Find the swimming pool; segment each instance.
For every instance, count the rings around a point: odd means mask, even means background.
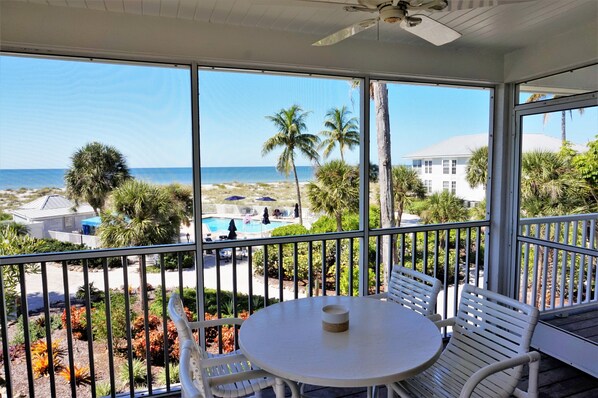
[[[211,232],[224,231],[228,231],[229,224],[231,219],[234,219],[237,229],[237,233],[259,233],[263,231],[268,231],[281,226],[289,225],[289,222],[284,222],[272,220],[270,224],[265,225],[257,220],[253,220],[249,223],[244,223],[244,220],[240,218],[230,218],[210,217],[202,218],[202,223],[207,225],[210,229]]]

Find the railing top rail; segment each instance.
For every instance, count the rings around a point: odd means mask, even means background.
[[[455,229],[490,226],[490,220],[483,220],[481,221],[473,221],[452,223],[436,224],[429,224],[413,226],[378,229],[374,229],[370,231],[370,236],[380,236],[390,234],[396,234],[431,231],[439,231]]]
[[[43,253],[20,255],[0,256],[0,265],[14,265],[30,263],[53,262],[87,259],[128,256],[135,256],[147,254],[155,254],[190,251],[195,251],[196,247],[195,244],[184,243],[186,244],[179,244],[161,245],[137,247],[110,249],[90,250],[65,252]]]
[[[598,257],[598,251],[595,249],[590,249],[582,247],[574,246],[566,244],[535,238],[522,236],[518,236],[518,241],[520,242],[532,244],[560,250],[581,255],[587,255],[593,257]]]
[[[544,217],[528,218],[520,219],[519,224],[522,225],[541,224],[562,222],[579,221],[589,221],[593,220],[598,221],[598,213],[591,213],[587,214],[579,214],[560,216],[552,216]]]

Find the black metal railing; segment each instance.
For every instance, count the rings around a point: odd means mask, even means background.
[[[425,272],[442,280],[445,287],[439,298],[438,311],[446,318],[456,312],[459,286],[465,283],[482,284],[487,221],[475,222],[374,230],[368,231],[366,254],[360,254],[364,239],[363,231],[245,240],[225,240],[202,243],[202,254],[196,259],[196,244],[185,244],[6,257],[0,258],[0,277],[10,270],[17,276],[19,289],[16,296],[7,291],[5,283],[0,284],[0,297],[4,303],[1,312],[3,375],[9,395],[21,392],[29,396],[61,395],[82,396],[165,396],[179,393],[175,367],[178,349],[174,325],[168,323],[167,302],[171,290],[181,291],[186,306],[194,316],[209,317],[247,316],[262,307],[280,301],[318,295],[359,295],[361,279],[368,281],[361,291],[375,293],[384,290],[388,264],[396,263]],[[207,332],[205,343],[207,351],[222,352],[236,348],[235,329],[222,328]],[[28,264],[39,265],[38,273],[25,272]],[[384,243],[389,250],[390,258],[383,259]],[[368,272],[367,278],[360,278],[361,267]],[[14,338],[20,322],[22,337]],[[45,351],[39,348],[39,341],[45,343]],[[367,265],[360,267],[362,258],[366,258]]]

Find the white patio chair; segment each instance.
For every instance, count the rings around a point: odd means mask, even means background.
[[[438,295],[444,285],[438,279],[415,270],[400,266],[394,265],[392,269],[387,292],[368,296],[371,298],[385,298],[389,301],[392,301],[423,315],[433,320],[440,320],[441,316],[435,313],[435,309]]]
[[[395,392],[401,397],[508,397],[512,395],[519,397],[537,397],[537,388],[540,354],[536,352],[529,352],[530,341],[538,318],[538,309],[487,290],[468,285],[464,285],[457,316],[437,323],[438,327],[453,326],[453,333],[447,346],[435,364],[417,376],[389,386],[389,398]],[[523,364],[529,363],[529,383],[527,393],[516,388],[522,373]]]
[[[180,346],[179,371],[179,375],[181,386],[181,398],[213,398],[211,390],[205,381],[207,380],[207,375],[205,369],[201,367],[201,362],[202,358],[198,347],[193,340],[184,340]]]
[[[257,397],[261,397],[261,390],[271,387],[276,388],[285,388],[280,384],[284,381],[289,387],[293,397],[300,397],[296,384],[290,381],[282,379],[277,379],[271,374],[252,365],[239,350],[226,354],[213,354],[205,352],[197,343],[193,336],[193,330],[224,325],[234,325],[241,326],[243,320],[238,318],[225,318],[207,321],[189,322],[186,315],[182,301],[178,293],[173,292],[169,300],[168,309],[169,314],[176,326],[179,338],[179,343],[181,347],[188,341],[193,343],[198,354],[193,354],[192,359],[199,355],[199,360],[195,359],[192,363],[196,367],[192,369],[195,385],[200,376],[199,371],[203,374],[204,385],[209,385],[212,396],[231,398],[253,394]]]

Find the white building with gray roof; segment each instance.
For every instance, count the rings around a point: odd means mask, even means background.
[[[418,171],[428,193],[438,192],[444,190],[450,191],[466,201],[472,204],[482,201],[485,197],[485,190],[481,187],[471,188],[466,180],[466,167],[472,152],[481,147],[488,145],[489,134],[478,134],[454,136],[409,154],[405,158],[410,159],[414,168]],[[561,139],[541,134],[524,134],[522,141],[523,152],[539,150],[554,152],[559,151],[561,147]],[[581,153],[587,149],[581,145],[573,144],[571,148]]]

